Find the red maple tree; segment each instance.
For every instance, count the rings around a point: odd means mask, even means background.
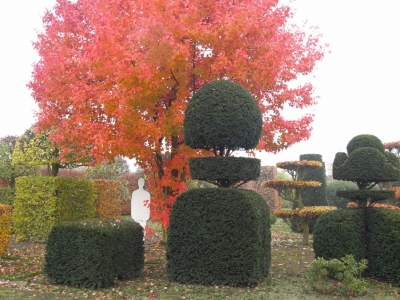
[[[39,108],[37,115],[39,128],[52,131],[51,137],[66,154],[72,152],[78,157],[88,153],[100,161],[119,155],[134,158],[147,173],[152,200],[152,219],[168,227],[170,208],[177,195],[185,189],[185,179],[189,176],[187,166],[188,156],[200,155],[183,144],[182,127],[186,105],[192,94],[206,83],[218,79],[232,80],[247,88],[255,97],[263,114],[263,134],[257,149],[276,152],[302,140],[309,138],[313,116],[307,113],[295,120],[287,120],[280,114],[285,105],[301,109],[314,105],[316,101],[311,84],[307,83],[294,87],[293,83],[299,76],[311,73],[317,61],[322,60],[326,47],[320,43],[320,35],[313,30],[309,35],[297,26],[287,23],[293,14],[288,6],[278,4],[278,0],[81,0],[75,1],[57,0],[57,4],[43,16],[44,31],[38,35],[38,42],[33,43],[41,58],[35,65],[31,81],[28,85]]]

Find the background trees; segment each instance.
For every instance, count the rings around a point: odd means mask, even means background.
[[[18,136],[6,136],[0,139],[0,203],[7,204],[11,204],[13,203],[15,187],[15,180],[18,176],[35,175],[39,173],[39,170],[37,166],[21,165],[16,166],[12,165],[12,157],[15,147]]]
[[[322,60],[325,47],[319,43],[320,36],[315,33],[307,36],[299,27],[287,24],[292,15],[289,6],[278,6],[278,0],[255,1],[195,0],[189,2],[178,0],[151,0],[147,1],[123,0],[79,0],[75,2],[60,0],[43,18],[44,31],[34,45],[41,58],[35,65],[32,79],[29,85],[39,106],[38,123],[41,130],[52,128],[51,139],[66,153],[74,152],[78,158],[88,153],[99,162],[120,155],[135,159],[148,176],[152,200],[153,220],[168,225],[170,207],[177,196],[185,187],[184,181],[188,177],[187,158],[200,153],[183,145],[182,127],[187,100],[205,83],[218,79],[227,79],[239,83],[251,92],[260,107],[263,117],[263,131],[257,150],[278,151],[309,137],[313,116],[307,113],[295,120],[287,120],[280,114],[286,105],[300,109],[312,106],[316,101],[311,83],[296,85],[292,84],[299,76],[311,73],[317,61]]]
[[[15,150],[12,156],[12,164],[16,166],[47,166],[48,175],[57,176],[59,169],[64,168],[72,168],[85,165],[85,162],[89,161],[88,156],[84,156],[77,159],[73,152],[63,156],[63,161],[61,161],[61,149],[53,142],[49,139],[49,134],[43,133],[35,133],[34,129],[32,128],[26,130],[24,134],[17,139],[15,145]]]

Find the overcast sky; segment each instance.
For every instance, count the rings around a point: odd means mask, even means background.
[[[298,160],[300,154],[313,153],[321,154],[325,162],[332,162],[336,152],[344,151],[349,140],[357,134],[374,134],[384,142],[400,140],[399,122],[400,110],[399,80],[400,60],[400,0],[334,0],[296,0],[291,6],[297,10],[296,22],[308,19],[308,24],[319,26],[319,30],[324,36],[323,40],[330,44],[330,54],[326,54],[325,59],[321,62],[310,80],[315,88],[315,94],[320,97],[319,102],[314,108],[315,119],[311,138],[277,154],[265,153],[257,154],[262,160],[262,165],[274,165],[279,161]],[[31,79],[32,63],[39,59],[30,42],[36,39],[36,31],[41,29],[41,18],[46,8],[50,8],[55,4],[55,0],[0,0],[0,88],[1,92],[0,127],[0,137],[8,135],[21,135],[34,121],[35,104],[25,84]]]

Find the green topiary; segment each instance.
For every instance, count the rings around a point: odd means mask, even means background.
[[[257,179],[260,175],[260,170],[261,160],[255,158],[239,157],[229,157],[209,156],[211,157],[191,158],[189,159],[189,163],[192,179],[201,180],[224,187],[232,186],[240,182],[245,182]]]
[[[385,151],[383,143],[376,136],[367,134],[361,134],[363,135],[358,135],[351,139],[346,148],[347,150],[348,155],[349,155],[355,150],[359,148],[370,147],[375,149],[382,153]]]
[[[308,181],[316,181],[321,182],[321,186],[311,189],[305,189],[300,191],[302,200],[304,206],[328,206],[328,203],[326,195],[326,181],[325,164],[322,160],[322,156],[319,154],[304,154],[300,156],[300,161],[304,160],[313,161],[319,161],[322,163],[322,167],[317,169],[312,169],[305,175],[303,180]],[[301,221],[298,217],[290,220],[292,229],[298,228],[297,232],[302,232]],[[313,234],[313,230],[316,219],[308,219],[309,232]],[[295,202],[292,208],[294,209],[298,207]]]
[[[349,192],[340,192],[340,195],[347,197],[351,196],[351,200],[356,201],[360,207],[365,207],[368,201],[371,204],[380,200],[394,197],[394,192],[389,191],[385,193],[381,192],[383,197],[377,196],[375,192],[373,197],[368,193],[363,192],[372,188],[379,183],[386,182],[396,181],[400,179],[400,160],[389,154],[385,154],[383,143],[377,137],[370,135],[358,135],[351,140],[347,145],[348,155],[345,153],[337,153],[333,165],[333,178],[336,179],[355,182],[360,190],[356,196],[353,192],[350,196]]]
[[[260,139],[262,130],[262,117],[260,109],[253,97],[245,88],[233,82],[225,80],[218,80],[206,84],[195,94],[189,102],[185,112],[184,129],[184,138],[185,144],[194,149],[199,149],[214,150],[217,156],[217,150],[220,156],[228,155],[233,151],[242,149],[247,150],[255,148]]]
[[[241,189],[225,188],[203,188],[189,190],[183,193],[177,198],[171,213],[167,246],[167,274],[170,279],[183,283],[226,285],[252,285],[260,282],[268,275],[271,257],[270,224],[270,214],[263,198],[253,191]]]
[[[220,188],[199,188],[191,189],[179,195],[171,211],[167,247],[167,274],[170,279],[184,283],[210,284],[253,285],[264,279],[269,273],[271,254],[270,223],[270,215],[268,207],[262,197],[253,191],[234,188],[240,181],[244,182],[257,178],[260,173],[260,161],[256,159],[228,157],[233,151],[240,149],[250,149],[256,146],[260,138],[262,127],[262,119],[260,110],[251,95],[243,87],[231,82],[223,80],[206,84],[196,93],[189,103],[185,113],[186,117],[184,125],[185,142],[189,147],[213,150],[215,157],[191,158],[189,164],[191,173],[194,179],[203,180],[217,184]]]
[[[362,209],[347,209],[345,210],[333,211],[326,213],[319,217],[315,225],[314,229],[313,246],[316,258],[319,257],[326,259],[340,258],[350,254],[354,255],[355,259],[358,261],[366,257],[366,237],[364,215]]]
[[[46,246],[46,252],[44,270],[45,275],[54,283],[80,287],[97,288],[104,288],[115,284],[115,280],[130,280],[140,275],[144,265],[143,229],[139,224],[131,220],[95,219],[90,219],[73,222],[66,222],[56,225],[50,232]]]

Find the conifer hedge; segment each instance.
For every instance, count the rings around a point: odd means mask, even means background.
[[[87,288],[104,288],[114,285],[117,280],[130,280],[140,275],[144,265],[143,228],[132,220],[106,219],[89,219],[80,221],[60,223],[53,227],[49,235],[46,247],[46,252],[44,270],[45,275],[54,283]]]
[[[34,177],[27,176],[16,178],[16,193],[12,217],[13,228],[17,240],[23,240],[28,239],[34,242],[45,242],[52,227],[57,224],[64,221],[69,221],[80,220],[94,217],[95,211],[95,207],[94,202],[96,197],[94,184],[91,180],[62,177]]]
[[[181,194],[177,199],[172,210],[167,246],[167,271],[169,279],[183,283],[188,283],[224,285],[253,285],[259,283],[268,275],[271,258],[270,214],[263,198],[253,191],[233,188],[204,188],[189,190]]]

